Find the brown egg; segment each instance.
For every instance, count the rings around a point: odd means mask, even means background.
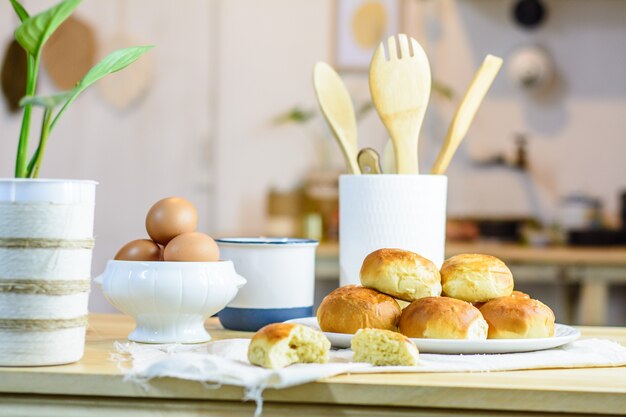
[[[198,213],[196,207],[189,201],[183,198],[177,197],[170,197],[161,200],[154,204],[149,211],[146,218],[146,229],[150,237],[156,242],[162,245],[167,245],[167,243],[175,237],[181,234],[195,231],[198,223]]]
[[[158,261],[162,260],[162,251],[161,247],[151,240],[147,239],[138,239],[130,242],[125,245],[119,250],[115,256],[114,260],[139,261]]]
[[[205,234],[197,232],[183,233],[171,240],[165,248],[163,254],[163,260],[168,261],[206,262],[219,261],[219,248],[213,239],[209,236]]]

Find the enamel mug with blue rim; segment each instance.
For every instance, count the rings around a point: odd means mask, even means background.
[[[232,261],[238,274],[246,278],[247,283],[228,306],[218,314],[221,322],[226,329],[248,331],[255,331],[270,323],[282,322],[290,319],[313,316],[315,272],[315,251],[318,244],[317,240],[286,238],[223,238],[216,241],[220,249],[221,259]]]

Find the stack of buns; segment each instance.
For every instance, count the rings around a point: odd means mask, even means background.
[[[540,338],[553,336],[555,316],[550,308],[522,292],[515,291],[512,273],[502,261],[493,256],[474,254],[457,255],[446,260],[440,270],[429,260],[415,253],[398,249],[380,249],[366,256],[360,272],[361,286],[351,285],[338,288],[325,297],[317,312],[319,327],[326,332],[354,334],[351,344],[354,361],[370,363],[377,366],[399,365],[416,366],[419,354],[418,349],[409,338],[468,339],[476,340],[514,338]],[[251,363],[268,368],[280,368],[295,363],[327,362],[330,343],[322,333],[302,325],[280,323],[266,326],[253,336],[247,355]],[[402,309],[400,303],[410,303]]]
[[[445,261],[440,270],[429,260],[413,252],[397,249],[378,249],[365,258],[360,273],[362,287],[353,285],[339,288],[328,295],[322,302],[317,313],[320,328],[327,332],[355,334],[359,329],[373,328],[399,332],[411,338],[466,339],[528,338],[549,337],[554,335],[554,314],[546,305],[518,291],[513,291],[514,285],[513,275],[505,263],[493,256],[477,254],[463,254],[452,257]],[[401,310],[398,299],[411,303]]]

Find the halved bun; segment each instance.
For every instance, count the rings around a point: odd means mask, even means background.
[[[274,323],[261,328],[252,338],[248,350],[248,359],[253,364],[271,369],[282,368],[294,363],[324,363],[328,361],[328,354],[331,344],[324,334],[309,327],[297,324],[281,323]]]
[[[354,352],[353,361],[370,363],[376,366],[413,366],[417,365],[419,353],[415,344],[405,336],[399,333],[391,331],[379,329],[360,329],[351,340],[351,348]]]

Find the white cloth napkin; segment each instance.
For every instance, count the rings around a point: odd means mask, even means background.
[[[368,364],[351,362],[353,352],[349,349],[330,351],[330,361],[325,364],[296,364],[279,370],[270,370],[251,365],[247,359],[248,339],[228,339],[200,345],[147,345],[132,343],[116,343],[112,359],[121,363],[128,379],[143,383],[158,377],[171,377],[189,380],[241,386],[245,388],[245,398],[257,401],[257,416],[260,415],[262,400],[261,393],[266,388],[283,388],[315,381],[323,378],[345,373],[411,372],[415,373],[434,372],[481,372],[549,368],[605,367],[626,365],[626,347],[608,340],[595,339],[579,340],[558,348],[541,351],[521,353],[478,355],[458,355],[420,354],[418,367],[375,367]],[[124,367],[123,362],[128,362],[131,367]]]

